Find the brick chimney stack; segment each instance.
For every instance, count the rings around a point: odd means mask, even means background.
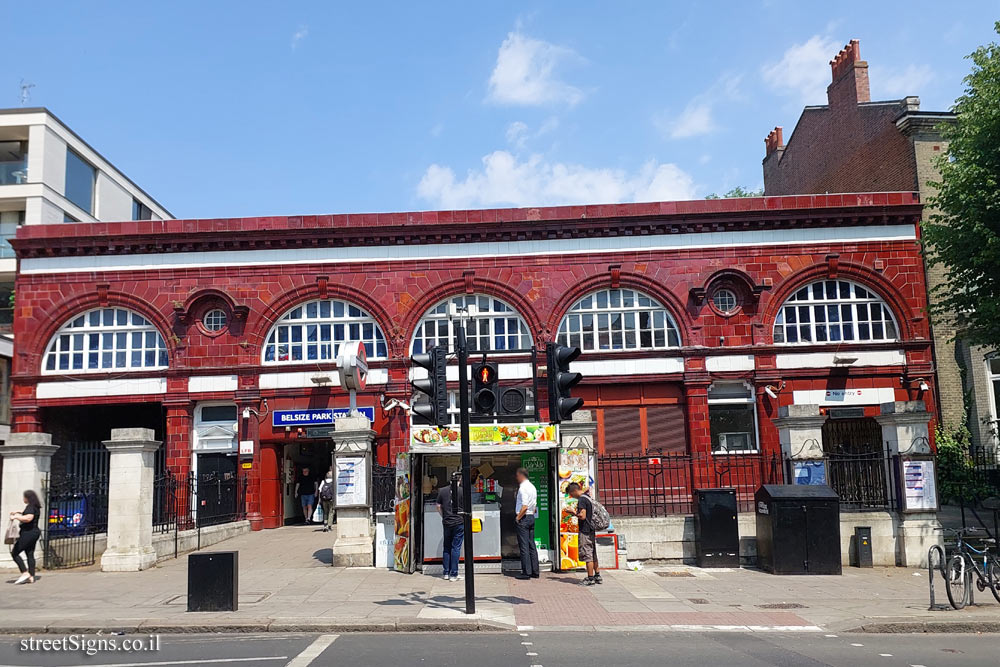
[[[766,152],[765,153],[765,159],[773,153],[777,151],[783,151],[785,147],[783,141],[783,128],[777,125],[767,136],[765,139]]]
[[[870,101],[870,95],[868,69],[868,62],[861,60],[859,40],[853,38],[830,62],[832,74],[832,82],[827,90],[828,96],[828,103],[831,108],[857,104]]]

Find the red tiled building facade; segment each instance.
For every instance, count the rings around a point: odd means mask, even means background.
[[[774,419],[780,406],[801,403],[858,405],[870,418],[885,401],[922,400],[932,409],[934,386],[918,223],[922,207],[914,193],[797,196],[556,208],[23,226],[14,242],[19,258],[12,407],[14,432],[48,431],[57,445],[76,438],[105,439],[112,427],[149,426],[165,441],[167,469],[186,472],[194,461],[200,405],[235,404],[239,413],[347,406],[348,394],[336,386],[317,386],[312,376],[334,370],[332,342],[365,340],[372,374],[358,405],[373,407],[377,457],[385,464],[407,448],[409,421],[403,410],[383,411],[383,399],[409,400],[410,345],[428,343],[443,320],[424,317],[447,298],[480,298],[492,320],[482,339],[490,345],[543,345],[558,336],[585,349],[575,366],[587,376],[578,390],[597,420],[597,443],[601,453],[663,451],[725,456],[780,450]],[[282,525],[282,450],[302,441],[301,434],[263,419],[236,419],[239,440],[255,442],[247,499],[254,528]],[[730,406],[735,396],[743,414],[713,413],[713,405]],[[929,390],[919,391],[912,379],[926,381]]]

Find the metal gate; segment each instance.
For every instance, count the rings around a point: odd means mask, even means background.
[[[373,464],[371,481],[372,485],[372,496],[373,512],[378,513],[387,513],[393,511],[393,507],[395,495],[395,478],[396,472],[394,466],[384,466],[377,464]]]
[[[43,481],[42,563],[44,569],[59,569],[90,565],[96,562],[96,535],[107,532],[108,505],[108,477],[103,475],[85,477],[76,475],[46,475]]]
[[[890,460],[886,455],[882,440],[882,430],[875,418],[828,419],[822,427],[823,447],[827,457],[827,469],[830,486],[836,490],[845,509],[881,509],[889,506],[892,498],[887,482],[890,477]]]

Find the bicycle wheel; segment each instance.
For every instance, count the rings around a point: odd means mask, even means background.
[[[990,559],[987,569],[987,583],[995,599],[1000,603],[1000,561],[994,559]]]
[[[971,584],[971,571],[966,567],[965,558],[961,555],[954,555],[949,561],[945,570],[946,590],[947,596],[952,606],[957,610],[964,608],[968,601],[969,588]]]

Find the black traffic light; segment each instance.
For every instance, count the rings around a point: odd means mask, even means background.
[[[426,354],[413,354],[412,359],[413,366],[422,368],[427,371],[427,378],[414,380],[410,383],[416,390],[424,395],[415,399],[412,408],[414,423],[444,426],[450,423],[450,419],[448,415],[447,370],[446,347],[437,346],[430,348]]]
[[[549,421],[554,424],[570,419],[573,413],[584,405],[583,398],[575,398],[571,396],[571,389],[581,381],[583,377],[579,372],[570,372],[570,363],[581,355],[580,347],[571,347],[560,345],[556,343],[548,343],[546,348],[547,366],[547,376],[549,411]]]
[[[498,364],[494,362],[487,362],[473,363],[473,414],[482,415],[492,415],[496,413],[499,393],[498,376]]]

